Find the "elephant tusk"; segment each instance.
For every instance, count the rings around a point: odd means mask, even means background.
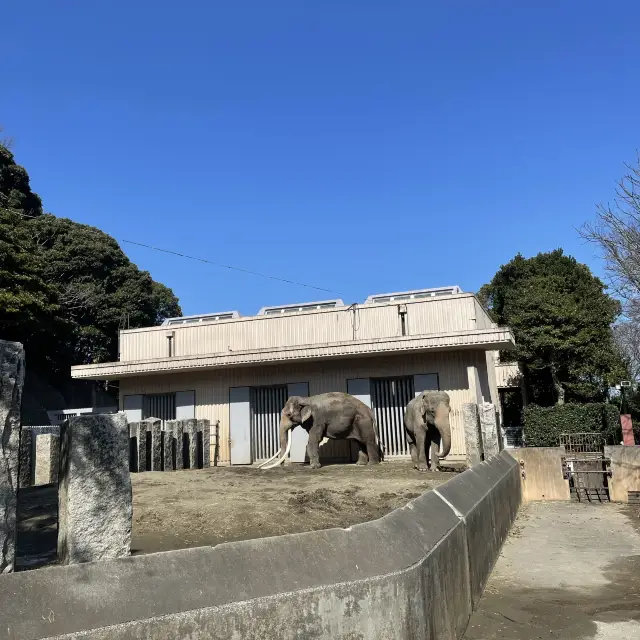
[[[268,464],[272,461],[279,456],[279,448],[278,450],[272,457],[267,460],[262,462],[257,468],[260,469],[264,467],[264,466]]]
[[[283,455],[279,459],[274,462],[271,462],[271,464],[264,464],[259,467],[265,470],[274,468],[280,464],[286,458],[290,451],[292,439],[291,436],[291,430],[289,430],[288,433],[287,447]]]
[[[329,438],[325,437],[324,437],[319,444],[319,446],[323,446],[325,444],[329,441]]]

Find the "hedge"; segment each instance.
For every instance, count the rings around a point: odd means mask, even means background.
[[[592,403],[590,404],[568,404],[549,407],[542,407],[535,405],[528,405],[524,411],[524,434],[526,446],[535,447],[553,447],[558,446],[560,433],[595,432],[602,433],[604,441],[609,444],[619,444],[621,437],[618,406],[605,403]]]

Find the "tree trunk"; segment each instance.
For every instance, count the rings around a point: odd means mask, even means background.
[[[565,401],[565,391],[563,387],[561,382],[558,380],[556,370],[554,365],[552,363],[551,368],[551,373],[553,385],[555,389],[557,397],[556,405],[564,405]]]

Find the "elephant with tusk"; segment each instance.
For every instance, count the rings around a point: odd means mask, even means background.
[[[417,395],[407,406],[404,417],[404,425],[414,467],[420,471],[425,471],[429,470],[428,449],[431,448],[431,468],[436,470],[439,466],[439,460],[447,456],[451,448],[451,432],[449,416],[450,412],[450,399],[448,393],[437,391],[424,391]],[[442,442],[442,453],[438,452]]]
[[[357,464],[376,464],[380,462],[382,451],[372,410],[358,399],[346,393],[333,392],[307,397],[293,396],[288,399],[282,411],[279,433],[280,441],[280,449],[276,455],[261,465],[263,469],[273,468],[283,463],[289,453],[291,445],[291,430],[300,424],[309,434],[307,450],[311,468],[316,469],[321,467],[319,460],[319,446],[329,439],[354,439],[358,444],[360,449]]]

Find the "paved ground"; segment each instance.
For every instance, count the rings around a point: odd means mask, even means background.
[[[637,509],[615,504],[593,505],[568,502],[540,502],[524,505],[487,585],[478,609],[472,617],[465,636],[465,640],[524,640],[560,638],[571,640],[638,640],[640,636],[640,514]]]
[[[154,552],[334,527],[345,527],[379,517],[452,477],[453,473],[420,473],[412,468],[410,461],[384,463],[371,467],[351,464],[329,465],[318,470],[296,465],[265,471],[247,467],[222,467],[166,473],[132,473],[134,518],[133,523],[132,550],[134,554]],[[54,562],[57,534],[57,489],[50,485],[19,490],[18,567],[28,569]]]

